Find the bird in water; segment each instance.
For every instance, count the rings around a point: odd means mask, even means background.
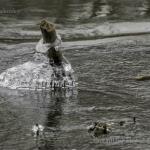
[[[135,125],[136,121],[136,117],[133,117],[133,122]]]
[[[38,137],[44,134],[43,133],[44,128],[41,124],[40,126],[38,123],[34,125],[33,124],[32,131],[34,135],[34,137]]]
[[[119,124],[121,126],[123,126],[125,123],[125,121],[120,121]]]
[[[112,127],[111,126],[115,123],[106,123],[98,122],[94,122],[93,124],[87,127],[89,133],[93,132],[94,134],[94,136],[99,136],[104,134],[108,134],[112,131]],[[119,122],[119,125],[121,126],[128,125],[132,125],[130,123],[132,122],[127,122],[124,120],[123,120]],[[136,124],[136,117],[133,117],[133,122],[131,123]]]
[[[99,136],[105,134],[107,134],[111,132],[111,124],[98,122],[94,122],[94,124],[89,126],[88,128],[87,128],[89,133],[92,132],[94,133],[94,136]]]
[[[128,123],[128,122],[127,122],[123,120],[118,123],[120,124],[118,125],[123,126]],[[133,122],[131,123],[136,124],[136,117],[133,117]],[[129,123],[130,123],[131,122],[129,122]]]

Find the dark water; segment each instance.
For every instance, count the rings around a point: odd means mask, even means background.
[[[144,81],[140,82],[133,79],[138,75],[150,75],[150,67],[150,35],[146,33],[150,33],[150,19],[149,15],[150,9],[150,1],[146,0],[139,0],[135,1],[125,0],[99,0],[95,1],[85,0],[61,0],[51,1],[45,0],[41,1],[25,0],[1,0],[0,3],[0,63],[0,73],[9,68],[33,59],[33,55],[36,43],[40,37],[40,32],[37,24],[41,19],[46,18],[56,24],[56,26],[64,41],[62,48],[65,55],[71,63],[78,78],[79,85],[78,90],[50,92],[46,91],[39,92],[35,91],[20,91],[1,88],[0,91],[0,149],[3,150],[81,150],[135,150],[150,150],[150,117],[149,102],[150,96],[149,81]],[[112,132],[107,136],[103,136],[96,138],[88,134],[86,127],[96,120],[104,122],[114,122]],[[45,126],[45,137],[40,139],[33,138],[31,130],[32,126],[37,123]],[[127,121],[126,126],[120,127],[117,123],[122,120]],[[137,123],[133,125],[132,117],[137,116]]]

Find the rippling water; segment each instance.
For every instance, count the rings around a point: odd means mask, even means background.
[[[62,46],[63,53],[70,61],[75,72],[78,77],[79,86],[77,90],[51,92],[45,91],[38,92],[36,91],[25,91],[11,90],[3,88],[0,89],[0,150],[57,150],[96,150],[101,149],[106,150],[119,149],[126,150],[130,149],[134,150],[150,150],[150,141],[149,137],[150,133],[150,118],[149,102],[150,96],[149,81],[143,81],[139,82],[134,79],[137,75],[150,75],[150,55],[150,21],[149,13],[150,7],[150,1],[146,0],[139,0],[135,1],[125,0],[94,0],[70,0],[50,1],[46,0],[42,1],[24,0],[2,0],[0,3],[0,53],[1,57],[0,62],[0,73],[11,67],[24,63],[33,59],[34,52],[36,43],[40,37],[40,32],[37,24],[41,19],[46,18],[55,23],[59,33],[60,33],[64,42]],[[98,120],[104,122],[115,122],[111,133],[107,136],[95,137],[91,136],[87,131],[86,127]],[[31,130],[37,122],[45,127],[45,137],[37,139],[33,137]],[[126,126],[120,127],[118,122],[123,120],[127,121]],[[132,117],[137,116],[137,123],[133,124]]]

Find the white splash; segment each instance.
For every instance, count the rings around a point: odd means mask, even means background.
[[[0,86],[5,87],[12,89],[20,89],[39,90],[44,90],[42,89],[49,90],[55,90],[55,88],[70,88],[75,86],[75,80],[73,74],[73,70],[68,60],[64,57],[63,61],[61,66],[52,66],[49,64],[49,60],[45,54],[48,49],[49,46],[53,46],[48,44],[48,48],[45,44],[42,45],[41,40],[40,40],[36,48],[37,53],[34,56],[33,61],[30,61],[20,65],[18,65],[8,69],[4,72],[0,74]],[[57,50],[59,46],[60,48],[61,40],[58,35],[58,39],[53,43],[57,48]]]
[[[60,68],[53,68],[47,63],[39,63],[31,61],[25,63],[11,68],[6,70],[6,71],[1,74],[0,75],[0,86],[5,87],[7,87],[11,89],[28,89],[33,90],[38,89],[36,90],[48,89],[52,89],[55,87],[66,87],[75,86],[75,81],[73,76],[71,75],[72,76],[69,75],[73,73],[73,71],[70,64],[65,64],[64,62],[63,67],[65,71],[66,75],[66,76],[62,77],[64,76],[60,75],[60,80],[57,79],[55,75],[54,71],[58,73],[56,74],[62,74],[62,69]]]

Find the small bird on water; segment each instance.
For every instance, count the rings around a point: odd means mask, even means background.
[[[41,125],[39,125],[38,123],[34,125],[33,124],[32,131],[34,135],[34,137],[38,137],[43,134],[44,127]]]
[[[119,124],[121,126],[123,126],[125,123],[125,121],[120,121]]]
[[[136,122],[136,117],[133,117],[133,121],[135,125]]]

